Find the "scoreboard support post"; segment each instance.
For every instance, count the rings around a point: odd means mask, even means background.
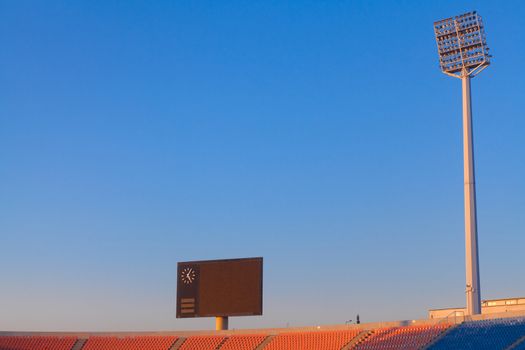
[[[217,332],[218,331],[221,330],[228,330],[228,326],[229,320],[227,316],[218,316],[215,318],[216,322],[215,323]]]

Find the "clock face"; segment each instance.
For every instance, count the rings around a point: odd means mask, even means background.
[[[194,281],[196,277],[196,273],[194,269],[190,267],[187,267],[183,269],[180,276],[183,283],[188,285],[194,282]]]

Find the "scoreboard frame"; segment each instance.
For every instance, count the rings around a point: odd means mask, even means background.
[[[263,314],[263,257],[258,257],[208,260],[177,262],[177,283],[176,318],[216,317],[241,316],[255,316]]]

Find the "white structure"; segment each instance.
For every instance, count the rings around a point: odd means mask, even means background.
[[[483,315],[497,314],[501,315],[504,313],[521,312],[525,312],[525,297],[519,297],[515,298],[497,299],[486,300],[482,301],[481,307]],[[466,316],[466,308],[461,308],[430,309],[428,315],[430,319],[453,318],[461,318]]]
[[[475,11],[458,16],[442,20],[434,23],[434,29],[439,55],[440,67],[443,73],[462,80],[463,104],[463,131],[464,175],[465,215],[466,270],[466,290],[467,306],[466,311],[467,315],[480,314],[481,310],[479,266],[477,234],[476,199],[473,148],[470,80],[490,64],[488,49],[481,17]]]

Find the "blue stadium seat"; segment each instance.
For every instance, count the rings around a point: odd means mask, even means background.
[[[486,350],[503,350],[525,335],[525,318],[507,318],[501,319],[485,320],[473,322],[465,322],[452,329],[442,338],[430,347],[431,350]]]

